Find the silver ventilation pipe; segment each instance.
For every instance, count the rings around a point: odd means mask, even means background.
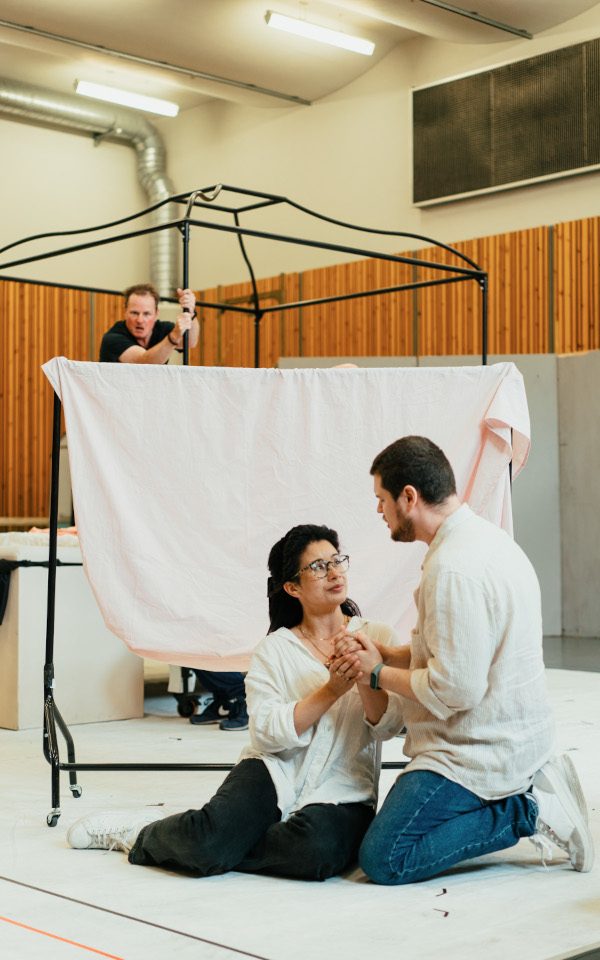
[[[109,138],[126,144],[136,151],[139,182],[151,205],[173,195],[174,189],[166,173],[166,151],[160,134],[144,117],[134,111],[72,95],[61,94],[31,85],[0,78],[0,114],[60,127],[88,132],[98,138]],[[173,296],[177,287],[177,263],[178,233],[174,230],[162,230],[150,236],[151,262],[151,279],[163,296]],[[174,204],[165,204],[151,214],[153,226],[176,218]]]

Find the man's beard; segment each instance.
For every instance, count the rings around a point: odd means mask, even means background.
[[[395,542],[415,542],[415,534],[414,523],[410,518],[402,516],[398,511],[396,517],[396,526],[391,531],[391,539]]]

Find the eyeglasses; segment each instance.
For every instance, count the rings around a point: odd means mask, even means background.
[[[349,567],[349,555],[337,555],[327,561],[320,559],[314,561],[301,568],[296,576],[299,577],[304,571],[310,571],[314,579],[326,578],[331,567],[337,575],[347,571]]]

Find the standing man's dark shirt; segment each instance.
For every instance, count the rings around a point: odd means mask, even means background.
[[[102,339],[99,358],[101,362],[119,362],[120,355],[129,347],[138,345],[138,341],[127,328],[125,321],[121,320],[116,322],[104,335]],[[174,328],[174,323],[157,319],[154,327],[147,348],[151,348],[165,338]]]
[[[189,346],[195,347],[199,339],[199,324],[195,309],[195,293],[190,289],[177,289],[177,296],[181,310],[174,322],[158,320],[160,293],[151,283],[134,284],[124,291],[124,317],[105,333],[102,339],[100,351],[100,361],[109,362],[152,364],[163,364],[168,362],[174,351],[181,352],[184,347],[185,334],[189,334]]]

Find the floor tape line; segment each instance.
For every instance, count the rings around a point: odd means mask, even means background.
[[[110,960],[124,960],[124,958],[106,952],[101,950],[61,936],[29,925],[8,917],[0,916],[0,920],[7,923],[31,932],[42,935],[61,942],[78,947],[84,950],[109,959]]]
[[[1,875],[0,880],[40,893],[48,895],[69,902],[137,923],[141,924],[199,942],[226,950],[238,955],[250,958],[254,960],[270,960],[270,958],[202,937],[133,916],[72,897]]]

